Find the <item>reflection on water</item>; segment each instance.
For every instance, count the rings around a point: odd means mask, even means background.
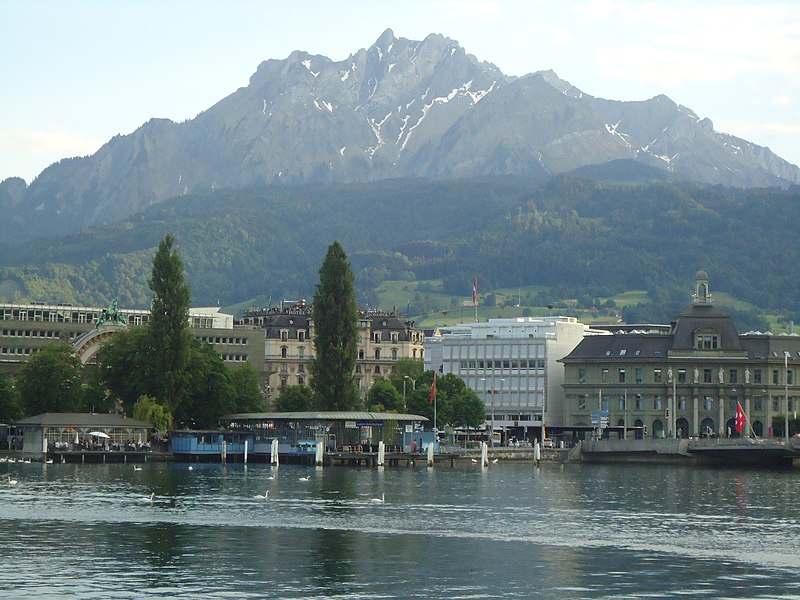
[[[0,536],[4,551],[0,589],[13,590],[12,597],[59,596],[106,599],[112,591],[124,597],[304,597],[327,596],[373,598],[445,597],[449,598],[760,597],[797,597],[800,593],[800,560],[789,541],[800,539],[800,508],[794,500],[799,473],[792,471],[742,471],[684,467],[529,464],[419,468],[316,468],[227,465],[149,464],[137,472],[129,465],[17,465],[6,467],[20,482],[15,486],[0,485]]]

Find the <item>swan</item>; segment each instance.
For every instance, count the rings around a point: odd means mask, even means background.
[[[299,481],[303,481],[306,482],[310,480],[310,476],[304,476],[306,477],[301,477],[300,476]]]
[[[492,460],[492,463],[495,464],[497,463],[499,459],[497,458],[496,458]]]
[[[133,465],[134,472],[135,471],[141,471],[142,469],[142,467],[135,465]]]
[[[475,463],[479,462],[475,459],[473,458],[472,457],[471,462]]]
[[[8,484],[11,485],[16,485],[18,482],[18,480],[13,478],[12,477],[9,473],[8,478]]]
[[[193,470],[193,466],[190,465],[188,468],[189,471],[192,471]]]
[[[53,459],[47,459],[46,461],[45,459],[45,464],[53,464]]]
[[[254,496],[254,498],[266,500],[268,499],[269,490],[267,490],[264,495],[258,495]]]
[[[382,493],[380,498],[371,498],[370,501],[374,503],[385,503],[385,495],[386,494]]]
[[[142,497],[142,500],[146,502],[148,502],[152,504],[154,501],[154,492],[151,492],[150,496],[148,497]]]

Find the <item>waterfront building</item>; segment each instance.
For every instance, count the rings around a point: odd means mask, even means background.
[[[800,336],[756,332],[738,333],[730,315],[714,307],[707,272],[701,271],[696,274],[692,304],[675,318],[669,327],[651,326],[612,328],[613,335],[587,337],[563,359],[567,419],[570,425],[589,428],[607,424],[611,427],[636,427],[632,435],[661,437],[738,436],[735,427],[737,404],[741,405],[748,423],[741,436],[771,437],[773,417],[797,410],[798,387],[795,375],[800,363]]]
[[[121,450],[142,451],[144,447],[149,448],[150,434],[153,428],[152,424],[116,414],[70,413],[44,413],[19,420],[13,423],[9,441],[11,449],[17,451],[20,455],[42,460],[49,454],[72,452]]]
[[[31,354],[45,345],[60,342],[72,343],[84,364],[94,362],[97,351],[104,341],[118,329],[97,325],[108,312],[106,309],[65,304],[47,304],[43,303],[13,304],[0,304],[0,372],[14,376]],[[189,328],[195,335],[212,344],[225,362],[230,365],[250,362],[261,373],[264,367],[264,352],[263,335],[260,328],[234,325],[233,316],[222,313],[218,307],[190,308]],[[128,327],[147,323],[150,313],[148,309],[118,309]]]
[[[315,355],[314,346],[314,328],[311,305],[303,301],[282,302],[278,307],[247,309],[239,324],[263,329],[265,340],[265,363],[264,368],[268,381],[268,403],[289,385],[308,385],[310,381],[310,365]],[[358,324],[358,354],[355,370],[355,379],[363,399],[375,380],[390,376],[397,361],[403,359],[422,360],[424,348],[424,333],[411,322],[393,312],[376,310],[359,311]]]
[[[485,401],[487,427],[501,433],[501,444],[515,437],[519,440],[543,439],[543,426],[561,426],[565,424],[563,378],[564,368],[558,361],[572,351],[588,334],[597,333],[573,317],[550,316],[498,319],[438,328],[425,344],[425,368],[445,374],[452,373],[459,377]]]

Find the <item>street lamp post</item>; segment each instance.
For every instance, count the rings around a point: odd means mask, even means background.
[[[491,419],[492,439],[493,441],[494,426],[494,422],[495,416],[494,412],[495,407],[494,394],[493,395],[492,404]],[[501,396],[501,400],[502,402],[503,386],[505,379],[500,377],[499,382],[500,380]],[[501,435],[501,447],[503,444],[503,440]]]
[[[784,376],[785,382],[785,417],[784,432],[785,442],[788,446],[789,441],[789,437],[788,416],[789,412],[788,395],[788,375],[789,377],[788,364],[789,352],[784,350],[785,366],[785,372]]]
[[[487,391],[486,386],[486,378],[484,377],[479,378],[479,379],[482,383],[484,398],[484,419],[485,417],[485,403],[486,405],[485,399]],[[491,445],[491,441],[490,440],[487,445]],[[483,429],[486,431],[486,428]]]
[[[415,386],[416,380],[407,375],[404,375],[403,382],[403,395],[404,403],[405,405],[406,397],[406,380],[410,380],[412,383],[412,390],[416,391],[415,390]]]

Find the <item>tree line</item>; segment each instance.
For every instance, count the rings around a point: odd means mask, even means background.
[[[160,243],[153,259],[148,285],[153,295],[149,323],[118,332],[99,350],[97,366],[83,367],[69,344],[52,344],[31,355],[12,386],[7,377],[0,377],[0,422],[46,412],[119,412],[150,423],[159,431],[171,428],[210,428],[219,426],[222,415],[265,410],[258,373],[248,362],[232,370],[222,360],[211,345],[194,336],[188,328],[191,291],[185,277],[183,262],[174,247],[174,238],[168,234]],[[422,361],[400,360],[389,380],[378,379],[369,391],[366,404],[362,401],[354,376],[358,347],[358,312],[354,288],[354,277],[347,255],[339,242],[332,243],[321,266],[313,304],[315,357],[311,366],[311,386],[287,386],[278,398],[277,408],[284,411],[315,410],[336,411],[359,410],[419,414],[433,420],[432,389],[434,373],[422,371]],[[457,377],[451,374],[440,377],[435,391],[438,423],[474,427],[483,422],[484,402]]]

